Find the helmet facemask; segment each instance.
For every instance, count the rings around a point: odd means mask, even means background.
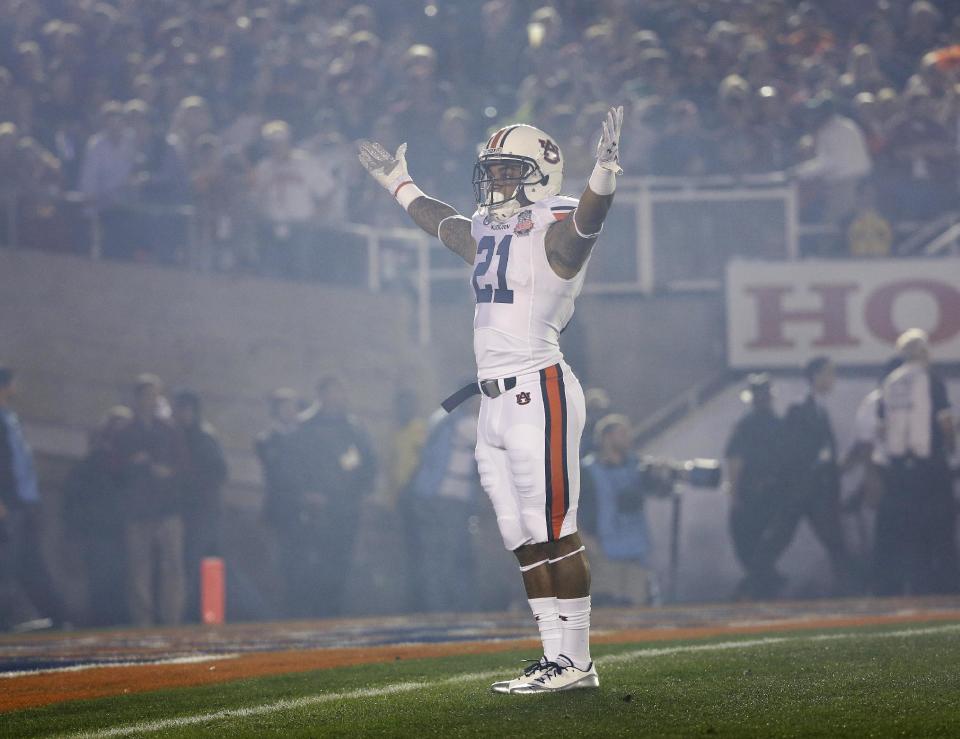
[[[480,213],[499,221],[505,221],[531,202],[524,194],[524,186],[542,184],[545,177],[536,161],[528,157],[505,154],[482,156],[475,165],[473,176],[474,194]],[[502,170],[495,174],[493,167],[515,168],[517,173],[512,176],[505,176]],[[504,185],[513,185],[513,194],[507,197],[499,188]]]

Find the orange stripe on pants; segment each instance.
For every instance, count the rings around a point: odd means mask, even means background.
[[[560,388],[559,369],[556,365],[545,369],[547,399],[549,404],[549,415],[550,421],[549,436],[551,489],[547,491],[551,504],[551,540],[559,538],[566,511],[566,471],[564,465],[564,453],[566,441],[564,431],[564,406]]]

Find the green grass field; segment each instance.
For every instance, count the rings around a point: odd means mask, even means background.
[[[513,737],[595,736],[600,737],[815,737],[960,736],[960,623],[793,633],[684,642],[603,646],[594,649],[601,677],[600,690],[537,696],[506,696],[489,693],[489,682],[516,671],[519,659],[535,655],[506,653],[364,666],[66,704],[0,716],[0,733],[3,737],[64,736],[248,736]]]

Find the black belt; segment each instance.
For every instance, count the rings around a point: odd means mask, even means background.
[[[466,385],[451,395],[440,404],[442,408],[449,413],[472,396],[482,393],[492,399],[516,387],[517,377],[508,377],[508,378],[484,380]]]

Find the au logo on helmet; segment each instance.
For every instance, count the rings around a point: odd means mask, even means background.
[[[560,160],[560,149],[553,141],[548,138],[538,140],[543,150],[543,157],[544,161],[550,164],[557,164]]]

